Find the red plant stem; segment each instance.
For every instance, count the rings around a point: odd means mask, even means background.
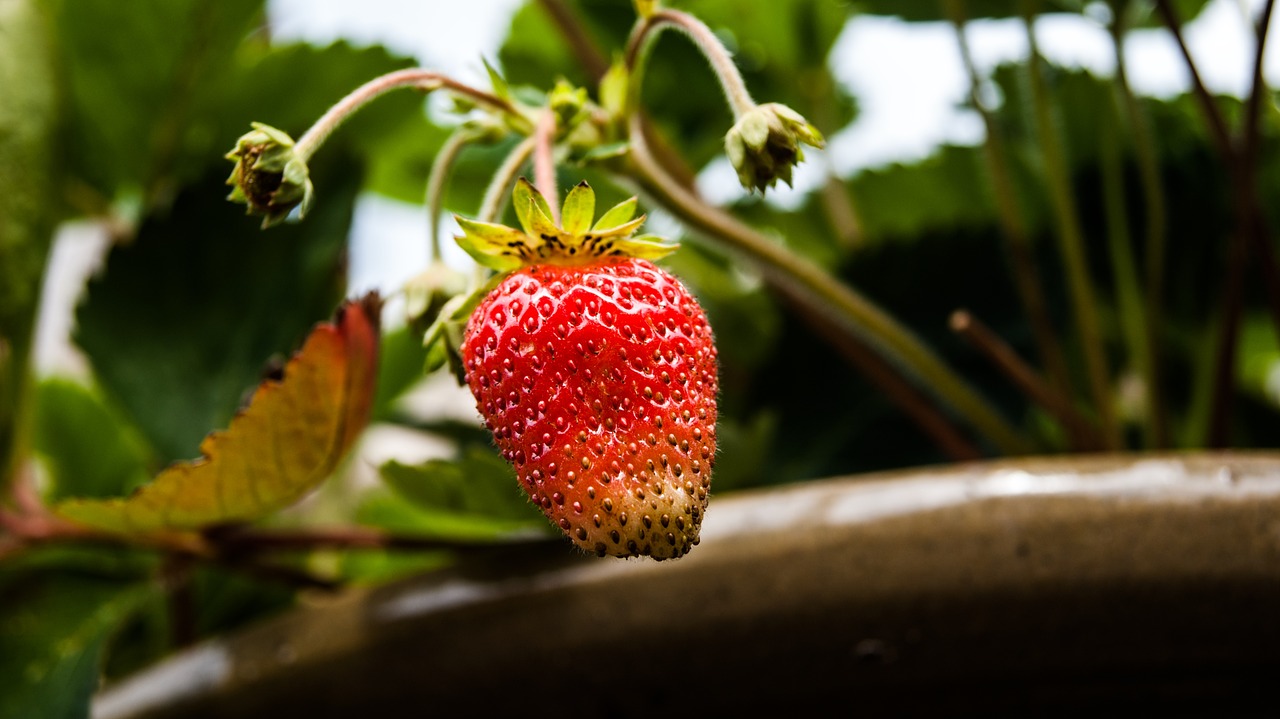
[[[1207,87],[1204,83],[1183,36],[1180,19],[1169,0],[1156,0],[1156,9],[1179,48],[1192,80],[1192,86],[1209,126],[1210,135],[1221,157],[1228,162],[1234,155],[1230,135],[1226,122]]]
[[[554,139],[556,128],[556,119],[554,113],[548,109],[539,114],[534,131],[534,152],[533,156],[534,174],[534,183],[549,205],[553,221],[558,225],[560,221],[560,213],[554,156]]]
[[[181,554],[169,554],[161,571],[163,581],[167,595],[167,609],[169,617],[170,641],[173,648],[177,649],[189,646],[197,640],[197,613],[195,593],[192,586],[191,565],[191,558]]]
[[[1262,260],[1256,264],[1261,272],[1269,307],[1278,338],[1280,338],[1280,263],[1277,259],[1274,247],[1269,240],[1270,234],[1257,194],[1257,174],[1259,150],[1261,135],[1261,106],[1267,87],[1263,72],[1264,56],[1275,0],[1266,0],[1255,29],[1255,54],[1253,68],[1253,84],[1246,105],[1243,135],[1239,143],[1243,177],[1252,191],[1247,197],[1248,209],[1255,230],[1249,234],[1254,250]]]
[[[1275,0],[1266,0],[1255,29],[1255,53],[1253,65],[1252,86],[1246,105],[1242,156],[1251,166],[1256,165],[1257,152],[1260,139],[1261,107],[1266,85],[1263,73],[1265,48]]]
[[[1229,179],[1236,226],[1228,253],[1227,273],[1222,304],[1223,323],[1216,352],[1209,426],[1206,444],[1211,447],[1222,447],[1228,444],[1235,391],[1235,368],[1240,320],[1244,305],[1243,290],[1245,270],[1249,264],[1251,251],[1257,254],[1255,263],[1261,273],[1273,321],[1280,337],[1280,265],[1268,240],[1269,234],[1257,194],[1255,158],[1259,135],[1261,96],[1266,89],[1261,65],[1273,7],[1273,0],[1267,0],[1256,28],[1256,42],[1252,91],[1246,103],[1246,115],[1239,144],[1232,143],[1223,114],[1204,84],[1182,34],[1180,21],[1169,0],[1156,0],[1157,11],[1176,41],[1192,78],[1194,91]]]
[[[986,325],[966,310],[957,310],[952,315],[949,323],[952,330],[966,340],[978,350],[1018,388],[1030,399],[1058,419],[1071,436],[1085,442],[1081,449],[1098,449],[1105,446],[1105,442],[1096,427],[1075,408],[1069,399],[1050,385],[1048,381],[1022,359],[1015,350]]]

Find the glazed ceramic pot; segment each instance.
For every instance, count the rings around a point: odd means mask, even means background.
[[[1280,454],[1232,454],[1025,459],[828,480],[712,498],[700,545],[685,559],[666,562],[586,558],[564,545],[503,551],[405,582],[313,603],[235,636],[203,644],[102,692],[94,704],[97,719],[144,717],[656,716],[673,713],[900,714],[1205,713],[1276,711],[1274,688],[1280,673]]]

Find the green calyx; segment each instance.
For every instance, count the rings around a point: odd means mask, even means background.
[[[793,167],[803,160],[802,144],[820,148],[824,146],[824,139],[817,129],[798,113],[786,106],[778,103],[767,103],[756,107],[742,115],[725,137],[726,152],[744,188],[758,190],[762,193],[780,179],[790,186]]]
[[[633,236],[645,218],[634,216],[638,205],[634,197],[616,205],[593,223],[595,208],[595,193],[586,182],[580,183],[569,192],[562,207],[560,225],[555,224],[547,199],[527,180],[521,177],[513,192],[515,211],[523,229],[455,217],[465,234],[455,238],[459,245],[480,264],[499,271],[513,270],[525,265],[548,264],[574,266],[592,264],[603,259],[632,257],[651,260],[665,257],[679,246],[656,236]]]
[[[284,220],[295,207],[299,207],[299,217],[305,216],[313,202],[314,192],[306,162],[296,151],[294,140],[285,132],[270,126],[254,122],[254,130],[240,137],[234,149],[225,158],[235,161],[235,167],[226,183],[234,187],[227,199],[247,205],[247,214],[264,216],[262,227],[267,228]]]

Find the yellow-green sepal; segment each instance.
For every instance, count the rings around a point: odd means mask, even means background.
[[[615,228],[631,221],[634,217],[638,207],[638,199],[634,196],[614,206],[603,214],[591,229],[596,232],[601,232]]]
[[[561,218],[561,225],[565,233],[576,235],[587,232],[591,228],[595,210],[595,193],[584,180],[571,189],[567,195],[562,207]]]
[[[513,203],[518,220],[526,233],[536,238],[548,232],[555,234],[559,233],[552,219],[550,206],[546,199],[533,185],[527,178],[522,177],[517,180],[513,193]]]
[[[613,246],[627,256],[653,261],[668,256],[679,248],[679,244],[667,240],[659,236],[653,235],[644,235],[615,240]]]
[[[481,222],[455,215],[456,220],[463,231],[463,235],[455,237],[457,244],[480,265],[502,272],[512,270],[521,266],[529,245],[529,238],[524,232],[501,224]]]

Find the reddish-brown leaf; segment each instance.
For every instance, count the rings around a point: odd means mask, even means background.
[[[248,407],[231,422],[228,430],[210,433],[201,444],[202,459],[172,465],[128,498],[99,500],[69,500],[58,505],[57,512],[68,519],[104,530],[130,533],[194,529],[231,522],[250,521],[294,503],[331,474],[368,422],[376,383],[380,300],[371,295],[342,305],[334,322],[316,325],[301,350],[289,360],[281,381],[266,380],[258,387]]]

